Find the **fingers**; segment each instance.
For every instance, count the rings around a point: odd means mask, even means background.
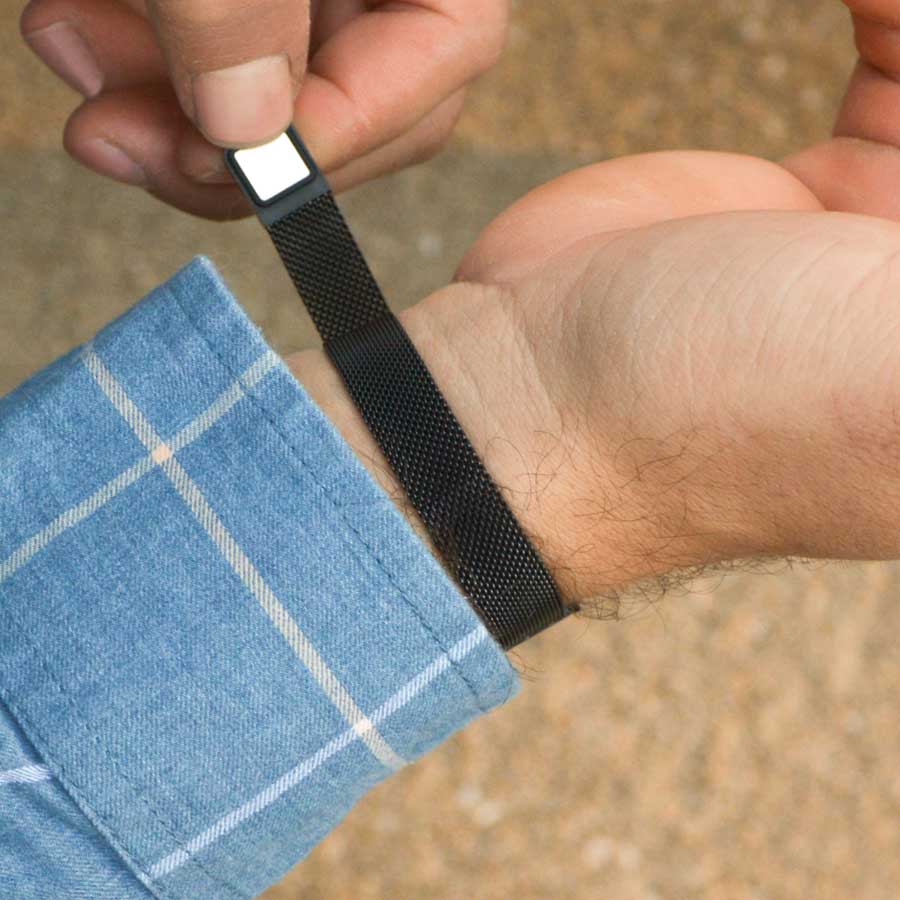
[[[366,0],[311,0],[310,9],[311,26],[309,55],[314,55],[321,46],[335,33],[357,16],[366,11],[367,7]]]
[[[315,1],[314,62],[296,103],[294,120],[336,190],[430,157],[446,140],[458,115],[466,84],[492,62],[502,46],[506,25],[506,0],[494,0],[484,5],[467,0],[380,4],[354,0]],[[185,178],[203,185],[231,185],[219,146],[198,131],[184,126],[175,92],[162,90],[170,71],[150,24],[140,13],[143,0],[33,0],[23,15],[22,28],[46,63],[90,99],[110,90],[117,98],[80,109],[65,141],[74,156],[100,173],[131,183],[152,181],[164,196]],[[175,44],[191,56],[200,75],[197,59],[227,66],[237,51],[227,42],[216,42],[215,58],[190,49],[202,42],[205,21],[195,5],[158,4],[149,8],[159,28],[169,35],[166,53],[171,56]],[[253,20],[241,39],[259,48],[252,32],[285,32],[271,24],[288,6],[268,6],[270,18],[253,13],[263,5],[260,0],[241,12]],[[196,117],[202,115],[194,103],[195,77],[184,74],[173,83],[183,106]],[[99,152],[97,138],[135,155],[140,174],[120,157]],[[231,111],[255,110],[266,116],[267,103],[228,102]],[[121,93],[154,84],[152,109],[140,110],[146,92]],[[160,121],[179,122],[166,141],[159,131]],[[163,180],[160,165],[163,158],[176,168]],[[192,192],[208,210],[209,192]],[[184,196],[174,204],[198,213]],[[146,142],[137,139],[141,126],[150,129]],[[174,107],[162,117],[160,106],[168,101]],[[215,7],[227,23],[230,10]],[[222,216],[217,199],[211,215]],[[234,137],[226,143],[240,145]]]
[[[70,118],[64,134],[64,144],[69,153],[89,167],[120,181],[145,188],[164,201],[182,210],[213,219],[229,219],[247,215],[251,210],[236,185],[202,185],[178,172],[174,157],[179,135],[192,127],[176,102],[169,85],[150,85],[104,93],[82,105]]]
[[[318,162],[325,172],[333,190],[337,193],[379,176],[428,160],[441,150],[450,137],[464,105],[466,90],[461,89],[442,102],[406,132],[361,157],[335,169]],[[188,130],[181,137],[176,154],[178,168],[185,175],[205,183],[231,184],[232,177],[225,166],[221,150],[211,145],[196,132]]]
[[[894,188],[900,178],[900,83],[861,60],[852,77],[843,106],[838,118],[833,139],[804,150],[784,160],[783,165],[812,190],[827,209],[900,219],[900,197]]]
[[[900,197],[893,188],[900,174],[900,8],[894,0],[845,0],[853,15],[856,42],[860,55],[860,61],[851,79],[835,128],[835,138],[791,156],[783,164],[810,187],[828,209],[900,219]]]
[[[198,135],[179,108],[168,85],[150,85],[109,92],[85,103],[73,114],[67,126],[64,139],[67,150],[78,160],[92,169],[122,182],[146,188],[163,200],[185,211],[215,219],[227,219],[248,215],[252,211],[229,175],[220,178],[217,167],[205,183],[183,172],[184,162],[177,157],[198,142],[201,148],[197,163],[201,163],[210,148],[214,154],[216,167],[221,163],[222,151],[209,145]],[[464,103],[464,91],[459,91],[401,137],[328,176],[335,192],[344,190],[368,179],[427,159],[440,149],[451,133]]]
[[[576,170],[534,190],[492,222],[477,241],[458,268],[457,279],[471,281],[517,281],[557,253],[587,237],[642,226],[671,219],[729,210],[776,209],[821,210],[821,205],[807,188],[778,165],[753,157],[711,152],[678,151],[647,154],[617,159]]]
[[[40,56],[62,77],[89,99],[70,119],[63,140],[72,156],[95,171],[124,183],[147,188],[180,209],[214,218],[232,218],[249,212],[228,178],[224,190],[211,189],[178,171],[177,147],[193,138],[221,161],[222,151],[205,141],[186,119],[168,82],[168,70],[149,22],[141,15],[117,0],[38,0],[27,7],[21,18],[22,33]]]
[[[335,170],[325,170],[332,191],[339,193],[371,179],[429,160],[441,150],[450,138],[464,106],[466,91],[461,89],[446,100],[401,136]],[[176,152],[177,164],[180,171],[188,176],[204,183],[230,184],[234,181],[224,164],[221,150],[212,147],[196,132],[188,130],[182,136]]]
[[[329,173],[328,180],[335,192],[340,192],[377,177],[406,167],[424,162],[436,155],[448,141],[463,109],[466,91],[462,89],[451,96],[406,133],[363,157]]]
[[[828,210],[857,213],[900,221],[900,196],[892,186],[900,182],[900,154],[895,147],[877,142],[851,138],[837,138],[807,149],[785,160],[783,165],[807,186]]]
[[[224,146],[245,146],[270,140],[286,128],[291,119],[294,94],[305,70],[309,33],[309,6],[306,0],[148,0],[147,9],[171,72],[173,87],[184,111],[210,142]]]
[[[448,141],[459,118],[466,97],[466,89],[462,87],[398,136],[347,162],[338,161],[329,164],[311,147],[313,154],[336,193],[377,177],[432,158]],[[189,131],[182,136],[176,155],[179,169],[185,174],[202,182],[218,184],[231,184],[231,176],[225,166],[221,149],[213,146],[198,133]],[[309,143],[307,133],[302,131],[303,139]]]
[[[294,121],[324,170],[338,169],[399,137],[441,103],[493,64],[504,43],[507,20],[506,0],[418,0],[414,2],[368,3],[375,9],[348,21],[325,41],[310,61],[309,72],[296,102]]]
[[[165,79],[167,70],[150,26],[144,18],[116,0],[39,0],[28,5],[21,16],[20,29],[27,43],[57,75],[86,97],[97,96],[101,91]]]

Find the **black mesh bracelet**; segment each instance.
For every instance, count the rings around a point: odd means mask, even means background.
[[[492,480],[404,329],[390,310],[325,181],[293,127],[267,146],[226,152],[226,162],[267,229],[321,337],[327,353],[451,573],[488,629],[505,650],[514,647],[577,609],[564,606],[554,580]]]

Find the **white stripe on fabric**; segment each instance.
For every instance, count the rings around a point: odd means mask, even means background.
[[[267,350],[238,377],[245,388],[252,389],[273,368],[279,364],[280,359],[276,353],[271,350]]]
[[[4,771],[0,771],[0,785],[12,783],[37,783],[53,779],[50,771],[46,766],[37,764],[30,764],[15,769]]]
[[[193,856],[217,841],[241,824],[259,813],[309,776],[334,755],[360,738],[358,731],[353,726],[332,739],[314,754],[286,773],[248,801],[226,815],[182,847],[160,860],[149,869],[149,876],[156,881],[181,867]],[[377,709],[369,718],[376,727],[406,705],[455,662],[460,661],[489,636],[483,625],[479,625],[405,684]]]
[[[119,493],[150,471],[158,464],[151,453],[108,482],[87,498],[64,512],[38,533],[29,538],[7,558],[0,562],[0,583],[7,579],[62,533],[84,520],[102,507]],[[177,452],[197,439],[231,409],[244,394],[241,384],[250,389],[262,379],[278,362],[277,356],[271,351],[267,351],[240,376],[239,381],[232,384],[205,411],[178,433],[169,445],[173,452]]]
[[[171,440],[167,442],[173,453],[177,453],[192,442],[225,415],[245,394],[244,388],[251,390],[279,361],[273,351],[267,351],[240,376],[239,381],[234,383],[196,419],[184,428]]]
[[[97,511],[123,490],[152,469],[156,464],[149,454],[80,503],[64,512],[43,529],[20,545],[9,557],[0,564],[0,583],[7,579],[62,533],[76,525]]]
[[[287,610],[278,599],[257,569],[215,513],[200,490],[174,456],[162,464],[163,468],[189,508],[203,526],[223,556],[261,606],[275,626],[318,683],[325,694],[351,726],[357,727],[366,719],[361,710]],[[387,743],[376,729],[369,729],[363,736],[364,741],[375,756],[388,768],[398,769],[406,763]]]
[[[202,492],[174,456],[170,455],[164,459],[160,458],[160,465],[190,510],[204,528],[224,558],[236,573],[345,720],[354,728],[366,718],[347,690],[306,636],[209,504]],[[126,392],[89,344],[83,354],[87,367],[100,387],[151,453],[163,444],[150,423],[130,399]],[[406,763],[387,743],[376,729],[368,729],[361,737],[376,758],[389,769],[399,769]]]
[[[82,360],[96,381],[113,405],[147,449],[152,452],[162,442],[147,419],[128,396],[122,385],[117,381],[89,343],[84,349],[81,355]]]

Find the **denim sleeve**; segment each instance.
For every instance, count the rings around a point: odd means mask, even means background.
[[[518,676],[452,581],[334,428],[250,323],[208,261],[200,257],[85,344],[44,370],[0,401],[0,898],[11,900],[251,899],[282,876],[340,821],[363,792],[519,690]]]

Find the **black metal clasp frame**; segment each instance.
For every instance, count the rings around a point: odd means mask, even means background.
[[[292,125],[287,131],[269,143],[251,148],[225,151],[226,164],[255,209],[257,215],[266,226],[270,226],[285,216],[330,190],[329,185]]]

